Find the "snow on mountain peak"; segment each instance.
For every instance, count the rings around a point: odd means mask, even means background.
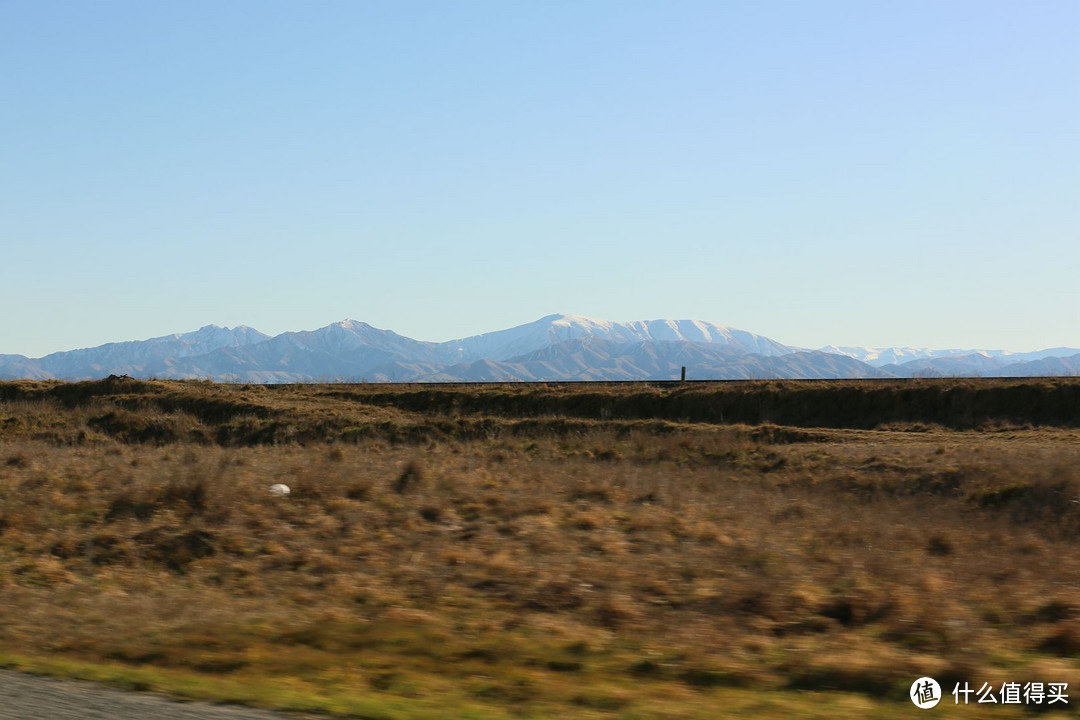
[[[611,327],[613,321],[572,314],[556,314],[543,317],[534,324],[546,324],[559,327],[570,327],[601,328],[606,329]]]
[[[621,322],[570,314],[552,314],[519,326],[441,343],[419,341],[348,318],[315,330],[283,333],[272,338],[248,326],[225,327],[209,324],[195,331],[52,354],[35,360],[18,356],[0,356],[0,377],[100,378],[108,373],[155,377],[240,377],[257,382],[280,382],[329,377],[363,377],[389,380],[576,379],[629,379],[674,377],[681,363],[703,377],[861,377],[875,376],[1072,374],[1080,371],[1080,349],[1052,348],[1023,354],[996,350],[946,350],[828,346],[821,352],[806,352],[737,328],[699,320],[642,320]],[[882,373],[862,365],[889,366]]]
[[[695,342],[725,345],[741,351],[771,356],[789,353],[791,348],[764,337],[725,326],[696,320],[662,320],[619,322],[578,315],[556,314],[543,317],[536,321],[505,330],[473,336],[440,344],[440,356],[446,359],[471,361],[483,358],[503,360],[527,354],[551,345],[584,338],[595,338],[620,343],[636,343],[653,341],[672,342]]]

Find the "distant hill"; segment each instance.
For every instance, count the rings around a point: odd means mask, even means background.
[[[440,343],[421,341],[350,319],[309,331],[288,332],[272,337],[246,326],[227,328],[209,325],[192,332],[55,353],[35,359],[19,355],[0,355],[0,379],[94,379],[116,374],[144,378],[203,378],[231,382],[277,383],[343,380],[381,382],[656,380],[677,378],[683,366],[691,379],[833,378],[1074,375],[1080,372],[1080,349],[1058,348],[1028,353],[897,348],[865,348],[830,346],[814,351],[793,347],[754,333],[714,323],[693,320],[609,321],[574,315],[550,315],[525,325]]]

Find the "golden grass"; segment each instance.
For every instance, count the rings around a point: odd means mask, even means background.
[[[1080,614],[1078,535],[1080,528],[1079,432],[1066,428],[1008,428],[997,431],[798,429],[619,417],[599,421],[454,414],[358,403],[331,387],[273,389],[114,380],[112,389],[46,384],[0,405],[0,665],[218,700],[373,718],[486,717],[706,718],[722,715],[849,717],[910,715],[907,687],[919,675],[936,676],[949,693],[955,680],[1068,682],[1079,688]],[[952,708],[950,695],[934,712],[1009,717],[1008,709]],[[235,447],[243,423],[262,441]],[[281,481],[293,489],[289,498],[273,497],[266,488]]]

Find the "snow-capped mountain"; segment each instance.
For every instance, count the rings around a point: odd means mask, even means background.
[[[534,322],[508,329],[479,335],[440,344],[440,359],[446,362],[469,362],[481,359],[504,360],[570,340],[592,338],[620,343],[647,342],[687,342],[713,344],[744,352],[773,356],[790,353],[794,349],[762,336],[714,323],[691,320],[664,320],[616,322],[573,315],[554,314],[544,317]]]
[[[911,361],[940,357],[964,355],[979,352],[973,349],[965,350],[954,349],[944,350],[938,350],[927,348],[896,347],[880,348],[829,345],[819,349],[823,352],[848,356],[877,367],[888,365],[897,365]]]
[[[226,328],[208,325],[197,331],[57,353],[36,360],[19,355],[0,355],[0,378],[88,380],[114,374],[167,378],[195,378],[262,383],[347,380],[375,382],[529,380],[647,380],[676,378],[684,365],[690,379],[812,378],[1068,375],[1080,372],[1080,349],[1057,348],[1028,353],[902,348],[827,347],[815,352],[792,347],[760,335],[714,323],[692,320],[610,321],[574,315],[550,315],[525,325],[441,343],[420,341],[349,319],[314,330],[290,332],[271,337],[248,327]]]
[[[877,348],[830,345],[820,348],[822,352],[845,355],[877,367],[882,367],[891,365],[904,366],[917,361],[935,361],[948,358],[975,357],[1003,358],[1005,362],[1001,366],[1053,357],[1066,357],[1080,353],[1079,348],[1058,347],[1032,352],[1013,352],[1002,350],[974,349],[941,349],[898,347]],[[933,362],[928,365],[924,363],[921,367],[933,367]],[[946,368],[956,363],[945,363]],[[975,358],[975,364],[980,362]]]

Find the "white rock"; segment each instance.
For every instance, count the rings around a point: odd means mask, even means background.
[[[287,485],[278,483],[270,486],[269,489],[270,494],[280,497],[285,497],[289,495],[291,491],[290,487]]]

